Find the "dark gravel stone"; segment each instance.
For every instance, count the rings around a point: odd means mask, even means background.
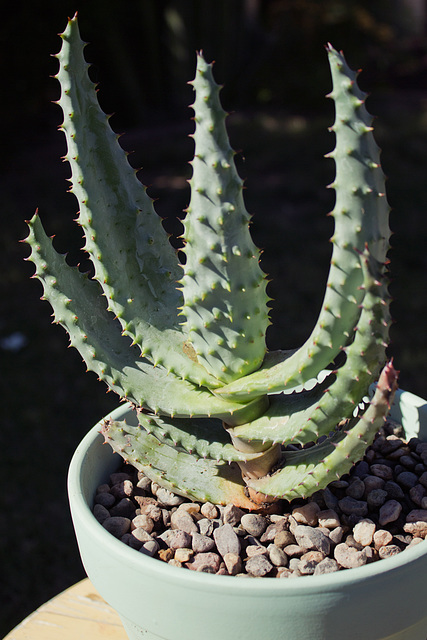
[[[346,496],[338,502],[338,506],[342,512],[348,515],[353,514],[364,517],[368,514],[368,506],[367,502],[363,501],[357,500],[349,496]]]
[[[110,517],[105,519],[102,525],[107,531],[117,538],[122,538],[123,535],[129,531],[131,522],[129,518],[123,517]]]

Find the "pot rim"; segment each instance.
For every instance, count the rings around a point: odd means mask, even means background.
[[[90,447],[104,445],[100,429],[101,424],[106,418],[121,419],[131,410],[131,405],[125,404],[120,406],[97,423],[86,435],[76,449],[70,464],[68,476],[68,488],[70,499],[75,509],[86,515],[86,525],[94,539],[98,539],[100,544],[106,548],[111,547],[123,563],[134,570],[157,576],[170,583],[194,585],[196,589],[198,584],[213,591],[218,590],[222,592],[235,589],[237,585],[232,576],[215,575],[202,572],[196,572],[169,565],[157,559],[146,556],[131,548],[108,533],[95,518],[83,492],[81,481],[81,469]],[[272,596],[284,592],[317,592],[322,589],[339,590],[347,585],[381,576],[412,564],[415,571],[418,559],[427,554],[427,539],[413,547],[393,556],[355,568],[343,570],[319,576],[302,576],[297,579],[264,578],[256,581],[239,579],[238,583],[239,589],[254,591],[254,587],[265,595],[270,592]],[[420,422],[427,416],[427,402],[411,393],[399,390],[395,402],[395,407],[401,408],[402,403],[410,408],[410,419],[414,419],[414,405],[417,410]],[[111,450],[111,456],[116,456],[119,462],[120,456]],[[402,412],[402,423],[406,419]]]

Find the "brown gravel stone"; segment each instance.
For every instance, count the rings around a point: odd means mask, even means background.
[[[283,548],[283,550],[287,556],[291,558],[298,557],[302,556],[305,550],[300,546],[296,544],[292,544]]]
[[[169,548],[165,549],[160,549],[158,553],[159,558],[163,561],[165,562],[169,562],[173,557],[174,559],[174,550],[173,550]]]
[[[202,553],[195,554],[193,558],[188,562],[185,565],[187,568],[194,571],[210,573],[216,573],[219,569],[221,563],[221,559],[219,555],[212,552]]]
[[[330,541],[328,537],[317,529],[312,529],[311,527],[304,525],[298,525],[293,532],[298,545],[307,550],[317,550],[322,552],[326,555],[328,555],[330,551]]]
[[[378,549],[389,544],[393,538],[392,534],[388,531],[383,529],[378,529],[374,534],[373,538],[374,544],[376,549]]]
[[[268,553],[270,561],[274,566],[286,566],[288,562],[288,558],[284,551],[280,548],[273,544],[270,544],[267,548]]]
[[[173,549],[182,548],[191,548],[191,544],[192,540],[191,535],[186,532],[182,530],[170,530],[168,535],[166,536],[165,541],[169,548]]]
[[[339,544],[342,540],[344,533],[344,528],[341,526],[339,526],[329,532],[329,538],[333,544]]]
[[[317,566],[325,557],[325,555],[318,551],[310,551],[302,556],[299,562],[298,566],[298,570],[304,575],[309,575],[314,573]]]
[[[337,545],[334,551],[334,555],[335,559],[339,565],[345,568],[353,568],[362,566],[366,564],[367,558],[365,550],[360,551],[353,547],[349,547],[346,543],[341,543]]]
[[[238,554],[240,553],[241,545],[240,540],[230,524],[225,524],[214,529],[213,535],[216,546],[219,553],[223,558],[226,553],[233,553]]]
[[[190,514],[185,511],[179,509],[171,514],[171,528],[177,530],[185,531],[186,533],[190,534],[198,532],[198,528],[196,524]]]
[[[245,512],[239,508],[231,504],[225,505],[222,515],[223,523],[231,525],[232,527],[238,525],[241,519]]]
[[[284,531],[279,531],[276,535],[273,540],[274,544],[280,548],[283,548],[291,544],[295,544],[295,539],[293,535],[290,531],[288,531],[282,530]]]
[[[216,506],[209,502],[207,502],[201,505],[201,512],[204,517],[210,520],[214,519],[218,517],[218,510]]]
[[[183,563],[187,562],[191,559],[195,552],[191,549],[185,548],[179,548],[175,550],[174,558],[180,562]]]
[[[242,561],[240,555],[232,553],[226,553],[224,556],[224,561],[228,574],[233,576],[239,573],[241,573],[242,569]]]
[[[214,548],[215,544],[214,540],[211,537],[202,535],[196,532],[192,534],[192,549],[197,553],[203,553],[211,551]]]
[[[324,559],[319,563],[315,566],[314,575],[322,575],[334,572],[339,570],[339,566],[336,560],[328,557]]]
[[[134,539],[138,541],[142,544],[149,541],[154,538],[149,534],[146,530],[141,527],[137,527],[132,530],[131,535]]]
[[[245,550],[245,551],[247,558],[253,557],[256,555],[268,555],[268,551],[266,547],[262,545],[248,545]]]
[[[367,519],[364,519],[357,523],[353,529],[353,536],[356,542],[360,543],[363,546],[369,546],[372,542],[376,527],[375,523],[371,520]]]
[[[260,577],[264,576],[270,572],[273,568],[273,566],[265,555],[256,555],[246,561],[245,567],[247,572],[256,577]]]
[[[401,550],[399,546],[395,545],[385,545],[387,546],[382,546],[379,550],[379,557],[382,559],[395,555],[401,552]]]
[[[268,542],[272,542],[275,538],[278,533],[285,530],[288,525],[288,519],[278,519],[267,527],[267,528],[262,535],[260,539],[262,543]]]
[[[144,514],[141,514],[132,519],[131,524],[131,530],[138,528],[142,528],[150,534],[154,529],[154,521],[148,516]]]
[[[298,523],[311,526],[317,526],[318,522],[318,514],[320,510],[319,505],[315,502],[310,502],[305,505],[297,507],[292,510],[292,515]]]
[[[252,514],[248,513],[243,515],[240,522],[242,526],[248,534],[252,535],[258,538],[263,534],[267,527],[268,523],[267,519],[263,516],[258,514]]]
[[[317,514],[318,519],[318,523],[321,527],[325,527],[332,530],[339,526],[340,526],[340,522],[338,514],[332,508],[327,510],[319,511]]]

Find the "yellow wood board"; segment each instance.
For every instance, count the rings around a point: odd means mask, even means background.
[[[118,615],[103,599],[88,579],[84,579],[44,604],[31,614],[6,636],[4,640],[128,640]]]

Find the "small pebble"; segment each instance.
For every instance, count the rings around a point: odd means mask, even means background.
[[[339,570],[339,566],[336,560],[328,557],[323,559],[322,561],[317,564],[314,571],[314,575],[322,575],[334,572]]]
[[[149,556],[152,557],[156,554],[159,549],[159,545],[157,541],[153,539],[144,543],[140,549],[139,552]]]
[[[125,517],[131,519],[134,517],[136,509],[133,501],[129,498],[123,498],[110,509],[110,516],[120,516]]]
[[[320,510],[319,505],[315,502],[309,502],[308,504],[294,508],[292,511],[292,515],[298,523],[311,526],[317,526],[318,522],[318,514]]]
[[[415,486],[418,482],[418,477],[415,473],[408,471],[403,471],[396,477],[396,481],[403,487],[409,489]]]
[[[282,530],[284,531],[279,531],[274,538],[274,545],[280,548],[283,548],[291,544],[295,544],[295,538],[291,532],[290,531]]]
[[[355,477],[350,483],[346,491],[347,496],[349,496],[359,501],[364,495],[365,491],[365,485],[363,481],[359,478]]]
[[[392,468],[388,466],[383,464],[375,464],[371,465],[370,470],[372,474],[381,478],[385,480],[391,480],[393,477],[393,473]]]
[[[365,494],[366,496],[375,490],[384,488],[385,481],[381,478],[377,476],[373,475],[369,475],[364,478],[363,482],[365,489]]]
[[[109,484],[102,484],[97,487],[96,494],[103,493],[110,493],[110,488]]]
[[[379,525],[383,526],[389,523],[393,522],[398,519],[402,510],[402,504],[395,500],[389,500],[380,508],[379,515]]]
[[[102,526],[110,533],[117,538],[121,538],[123,535],[129,531],[131,522],[129,518],[124,517],[116,516],[107,518],[103,521]]]
[[[375,523],[368,519],[364,519],[357,523],[353,529],[353,536],[356,542],[360,543],[364,547],[372,544],[373,538],[376,528]]]
[[[210,520],[214,519],[218,517],[218,510],[215,505],[209,502],[205,502],[207,503],[202,504],[200,511],[204,517]]]
[[[233,576],[238,574],[242,572],[242,561],[240,555],[232,553],[226,553],[223,558],[228,574]]]
[[[371,509],[375,510],[381,507],[385,502],[388,496],[388,492],[384,489],[377,489],[370,492],[367,496],[367,504]]]
[[[110,492],[116,499],[120,499],[128,497],[132,497],[134,489],[133,484],[130,480],[127,479],[123,481],[115,484],[111,487]]]
[[[404,498],[404,492],[402,488],[396,482],[392,481],[389,481],[385,483],[384,487],[383,487],[385,492],[386,491],[389,498],[399,500]]]
[[[263,534],[267,527],[268,523],[267,519],[264,516],[256,514],[244,514],[241,518],[241,524],[244,529],[252,536],[259,537]]]
[[[382,559],[395,555],[401,552],[401,548],[396,545],[385,545],[387,546],[382,546],[379,550],[379,557]]]
[[[325,527],[332,530],[340,526],[340,522],[339,517],[335,511],[331,509],[327,509],[329,510],[319,511],[317,515],[318,517],[318,523],[321,527]]]
[[[192,502],[190,503],[182,503],[178,508],[179,510],[184,511],[193,517],[197,517],[200,512],[200,505],[197,503]]]
[[[199,520],[197,524],[200,534],[206,536],[212,536],[214,528],[214,524],[213,520],[210,520],[206,518],[202,518],[204,519]]]
[[[174,550],[173,550],[169,548],[165,549],[160,549],[158,553],[158,556],[162,561],[167,562],[174,558]]]
[[[266,575],[272,570],[273,566],[265,555],[255,555],[247,560],[245,566],[247,572],[256,577],[261,577]]]
[[[115,472],[110,475],[110,482],[111,486],[112,486],[116,485],[125,481],[131,481],[131,477],[129,473],[125,472]]]
[[[280,548],[273,544],[270,544],[267,548],[270,561],[274,566],[286,566],[288,562],[288,558],[285,552]]]
[[[410,511],[406,518],[406,522],[410,523],[411,522],[426,522],[427,524],[427,510],[423,509],[417,509]]]
[[[343,527],[339,526],[329,532],[329,538],[333,544],[338,544],[341,542],[343,537],[344,531]]]
[[[241,519],[245,512],[239,508],[231,504],[227,504],[223,511],[222,518],[224,524],[228,524],[232,526],[232,527],[237,525],[240,523]]]
[[[214,530],[213,535],[216,546],[219,553],[223,558],[226,553],[232,553],[239,554],[241,547],[240,539],[234,531],[232,526],[229,524],[224,524]]]
[[[353,514],[363,517],[367,515],[368,511],[368,506],[367,502],[363,501],[357,500],[349,496],[346,496],[338,502],[339,507],[343,513],[348,515]]]
[[[410,489],[409,494],[411,499],[416,505],[421,506],[422,500],[426,494],[426,490],[425,489],[421,484],[416,484],[415,486]]]
[[[250,545],[246,546],[245,552],[247,557],[252,557],[255,555],[268,555],[268,551],[266,547],[260,544],[253,544],[255,545]]]
[[[97,494],[94,499],[94,503],[97,504],[101,505],[108,509],[112,507],[115,503],[115,497],[109,492],[102,492],[98,494]]]
[[[136,527],[138,528],[134,528],[131,532],[131,536],[136,540],[142,544],[149,541],[153,539],[151,535],[144,529],[141,527]]]
[[[148,515],[142,514],[135,517],[131,522],[131,529],[142,528],[150,534],[154,529],[154,522]]]
[[[106,507],[100,504],[95,504],[93,509],[93,513],[98,522],[102,524],[106,519],[110,517],[110,513]]]
[[[330,541],[327,536],[318,530],[305,525],[298,525],[293,532],[298,545],[307,550],[311,550],[314,549],[322,552],[326,555],[328,555],[330,551]]]
[[[190,514],[183,510],[179,509],[171,514],[171,528],[174,529],[184,531],[189,534],[200,531],[199,530],[197,525],[194,521]]]
[[[312,551],[303,555],[300,560],[298,565],[298,569],[302,575],[307,575],[314,574],[316,568],[319,563],[326,558],[324,554],[318,551]]]
[[[262,535],[260,539],[262,543],[268,542],[272,542],[275,538],[278,533],[285,530],[288,524],[288,521],[284,519],[281,519],[274,522],[268,526]],[[296,526],[296,522],[293,518],[289,520],[289,522],[293,521]],[[291,531],[292,534],[292,528]]]
[[[302,556],[305,551],[302,547],[296,544],[292,544],[283,548],[284,553],[289,557],[292,558],[298,557]]]
[[[197,553],[205,553],[210,551],[214,548],[215,544],[214,540],[208,536],[200,534],[196,532],[192,534],[192,549]]]
[[[170,530],[168,535],[165,541],[169,548],[173,549],[184,548],[191,548],[192,539],[190,534],[185,531],[181,530]]]
[[[378,529],[374,534],[373,539],[376,550],[383,546],[385,546],[389,544],[393,538],[392,534],[388,531],[383,529]]]
[[[191,560],[184,565],[191,570],[200,572],[211,573],[216,573],[219,569],[221,563],[221,559],[219,555],[212,552],[202,553],[195,554]]]
[[[360,551],[353,547],[349,547],[346,543],[341,543],[336,546],[334,553],[334,557],[338,564],[345,568],[353,568],[362,566],[366,564],[367,557],[364,549]]]
[[[189,561],[194,554],[194,552],[192,549],[184,548],[179,548],[175,550],[174,558],[180,562],[180,563],[184,563]]]

